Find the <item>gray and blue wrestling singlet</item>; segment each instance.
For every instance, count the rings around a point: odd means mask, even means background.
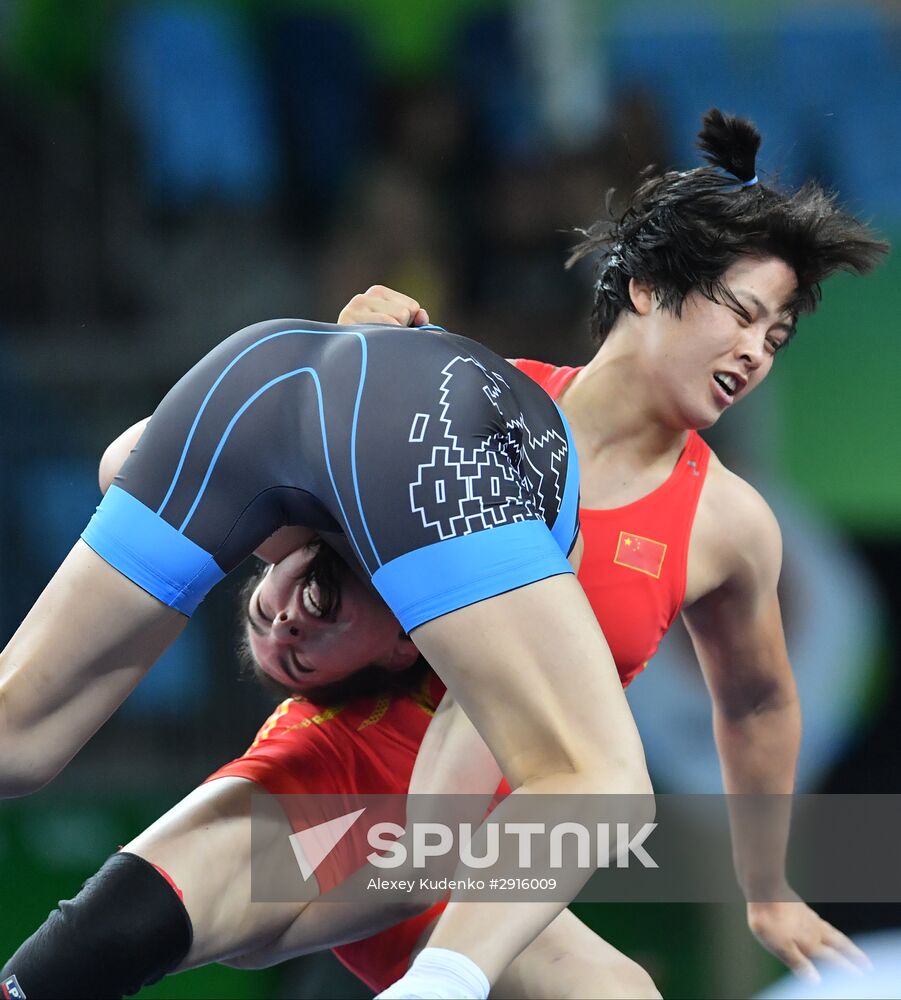
[[[246,328],[221,343],[182,378],[160,403],[138,444],[81,537],[103,559],[162,602],[190,615],[208,591],[280,526],[295,524],[345,536],[352,552],[407,631],[442,614],[570,569],[566,559],[578,531],[578,465],[568,428],[554,402],[531,379],[477,343],[435,328],[343,327],[298,320],[276,320]]]

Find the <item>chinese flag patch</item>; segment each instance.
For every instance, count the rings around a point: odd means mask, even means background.
[[[659,579],[667,548],[666,544],[621,530],[614,559],[615,563],[647,574]]]

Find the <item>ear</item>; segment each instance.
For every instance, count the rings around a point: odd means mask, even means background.
[[[646,282],[631,277],[629,284],[629,290],[630,298],[636,313],[642,317],[651,313],[654,307],[655,299],[653,286]]]
[[[405,670],[412,666],[420,656],[419,650],[405,632],[400,631],[393,649],[380,665],[390,671],[400,671]]]

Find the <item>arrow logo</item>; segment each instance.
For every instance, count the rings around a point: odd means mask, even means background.
[[[304,880],[308,880],[322,862],[331,852],[337,844],[365,811],[365,807],[302,831],[293,834],[288,838]]]

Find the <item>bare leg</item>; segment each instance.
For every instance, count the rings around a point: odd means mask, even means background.
[[[252,793],[266,794],[255,783],[242,778],[224,777],[197,788],[124,848],[163,869],[181,890],[194,931],[192,947],[178,971],[218,961],[258,948],[277,937],[296,919],[306,903],[260,903],[251,900],[251,831],[250,806]]]
[[[491,993],[494,1000],[543,1000],[554,997],[565,1000],[659,1000],[661,995],[645,970],[592,931],[568,910],[564,910],[511,964],[501,975]]]
[[[647,795],[651,790],[640,741],[611,656],[591,608],[574,576],[557,576],[453,612],[415,629],[414,639],[489,746],[516,795],[542,793],[585,795],[608,793]],[[451,900],[428,945],[466,954],[492,982],[565,906],[563,902],[537,902],[526,907],[516,903],[462,903]],[[508,800],[497,808],[491,819],[503,823]],[[574,896],[580,885],[570,887]]]
[[[117,708],[187,623],[188,618],[161,603],[108,565],[82,541],[78,541],[0,656],[0,798],[34,792],[53,778]]]

